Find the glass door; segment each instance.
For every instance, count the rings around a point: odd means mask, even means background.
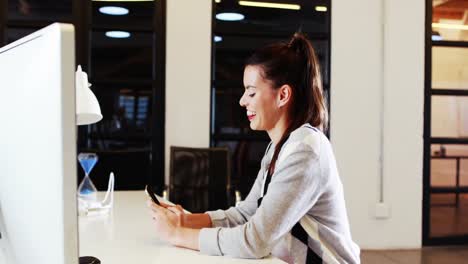
[[[446,1],[428,0],[426,9],[426,66],[424,152],[424,186],[423,241],[424,245],[461,244],[468,244],[468,18],[468,2],[463,0],[450,0]]]

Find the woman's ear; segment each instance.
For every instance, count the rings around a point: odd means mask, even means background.
[[[277,102],[278,107],[284,107],[292,98],[292,89],[290,85],[285,84],[278,89]]]

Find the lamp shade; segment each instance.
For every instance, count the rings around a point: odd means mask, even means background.
[[[86,125],[95,123],[99,121],[103,118],[97,98],[89,88],[88,77],[86,73],[82,71],[81,67],[79,64],[76,74],[75,78],[76,90],[76,119],[77,125]]]

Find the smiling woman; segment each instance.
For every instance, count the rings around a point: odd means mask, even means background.
[[[210,211],[203,214],[186,215],[180,207],[164,207],[149,203],[157,236],[175,245],[194,249],[210,255],[226,255],[242,258],[262,258],[271,254],[289,263],[359,263],[360,250],[351,237],[341,181],[339,177],[331,144],[322,132],[327,122],[327,112],[323,95],[320,68],[313,48],[309,40],[302,33],[297,33],[287,42],[279,42],[257,50],[247,61],[244,71],[244,93],[239,101],[240,105],[246,109],[251,129],[266,131],[271,140],[261,163],[261,168],[247,198],[236,206],[225,210]]]

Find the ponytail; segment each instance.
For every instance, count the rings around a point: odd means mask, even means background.
[[[313,47],[311,43],[303,33],[295,33],[287,43],[282,42],[273,44],[265,47],[255,52],[246,62],[246,66],[259,66],[263,71],[263,77],[272,82],[274,89],[277,89],[283,85],[288,84],[292,89],[292,102],[289,115],[290,122],[281,138],[277,144],[268,170],[271,176],[273,174],[279,153],[284,143],[289,137],[290,133],[304,124],[308,123],[317,128],[323,131],[327,129],[328,115],[326,103],[323,95],[323,91],[321,73],[319,63]]]

